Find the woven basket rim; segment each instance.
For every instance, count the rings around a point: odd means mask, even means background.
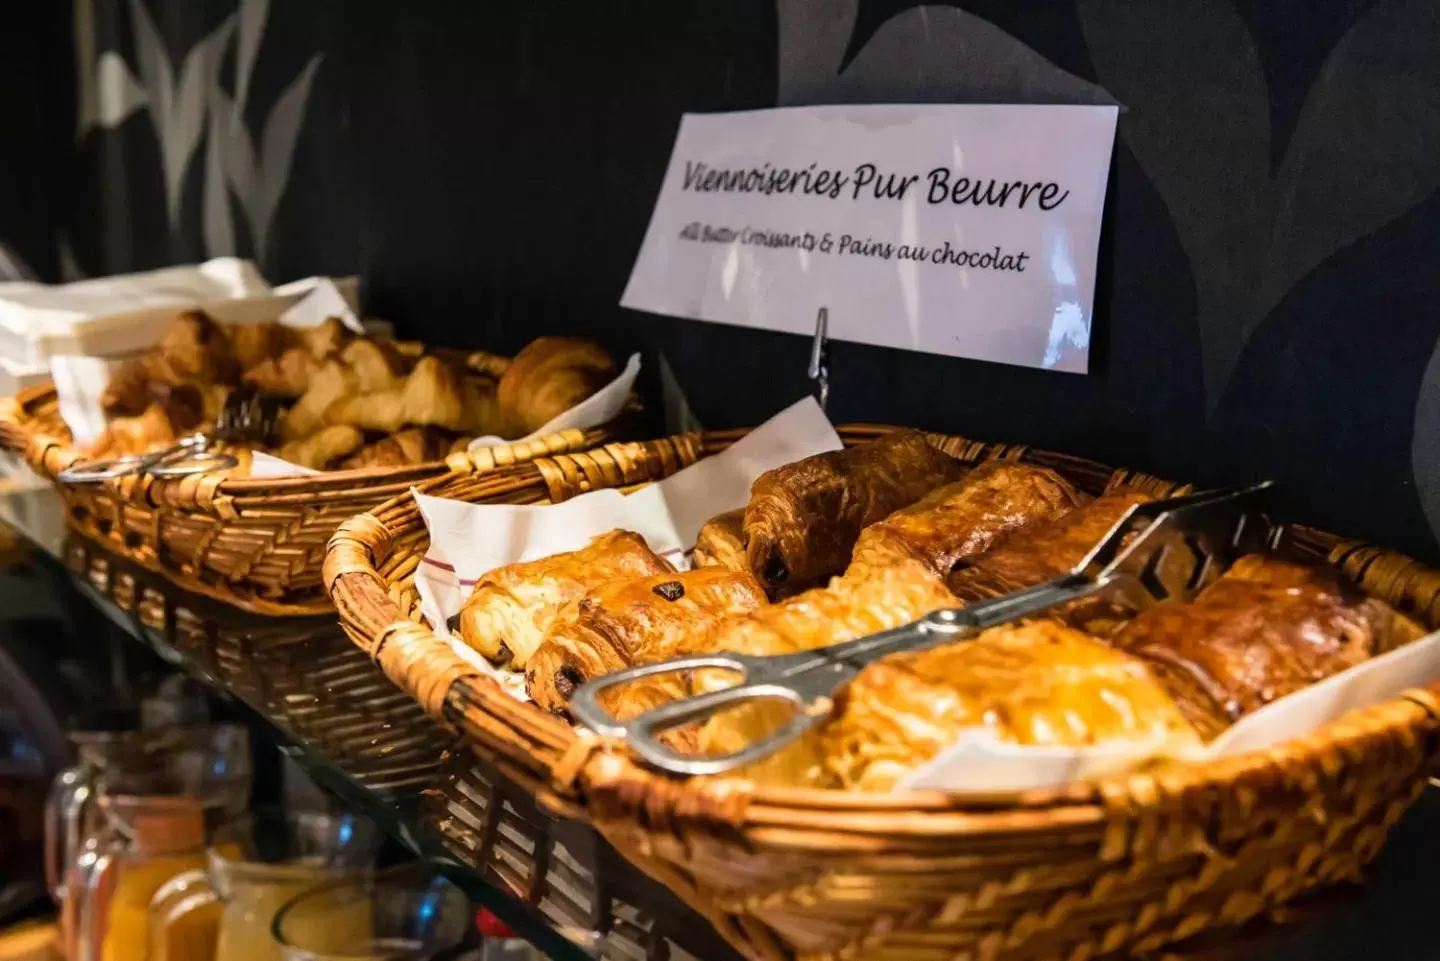
[[[439,459],[412,465],[347,469],[269,478],[219,476],[212,495],[237,500],[256,497],[271,499],[288,495],[320,495],[372,487],[409,484],[454,470],[453,461]],[[15,395],[7,409],[0,409],[0,444],[24,455],[33,468],[63,487],[48,463],[53,459],[66,464],[81,461],[84,455],[67,438],[43,433],[37,422],[42,409],[58,407],[58,392],[53,385],[36,385]],[[622,416],[600,427],[559,431],[523,442],[512,442],[494,447],[496,464],[504,466],[515,456],[510,452],[523,447],[557,452],[580,449],[609,435],[609,430]],[[192,487],[196,478],[146,478],[152,499],[167,489],[182,490]],[[635,408],[634,394],[626,413]],[[113,490],[116,481],[102,485]]]
[[[519,740],[513,751],[507,750],[506,772],[541,789],[558,792],[558,807],[586,806],[586,794],[619,784],[643,784],[657,794],[648,803],[636,798],[632,814],[663,808],[688,811],[701,820],[797,827],[795,811],[826,815],[824,823],[833,827],[836,817],[892,819],[899,814],[926,820],[962,818],[972,831],[1053,827],[1057,818],[1073,819],[1077,825],[1103,823],[1108,805],[1153,796],[1156,778],[1166,779],[1173,791],[1232,784],[1238,778],[1260,778],[1300,761],[1324,747],[1357,747],[1378,731],[1440,713],[1439,689],[1416,688],[1390,701],[1352,712],[1314,731],[1269,750],[1193,764],[1166,764],[1154,771],[1127,771],[1107,778],[1032,791],[957,794],[938,790],[912,790],[878,794],[843,789],[764,787],[735,776],[675,780],[640,766],[624,750],[618,751],[534,705],[515,700],[494,681],[463,664],[451,662],[449,678],[427,678],[427,710],[447,725],[453,712],[478,705]],[[403,512],[403,529],[391,530],[381,517],[404,507],[409,493],[397,496],[342,525],[328,546],[323,581],[350,637],[375,658],[397,629],[412,633],[417,629],[434,644],[450,644],[423,625],[408,621],[393,598],[381,569],[394,560],[393,545],[423,525],[415,511]],[[1048,457],[1109,473],[1112,483],[1169,484],[1147,475],[1116,470],[1086,459],[1010,445],[987,445],[950,435],[931,434],[975,455],[964,459]],[[1360,544],[1303,527],[1294,527],[1298,540],[1308,540],[1311,552],[1337,563],[1354,556]],[[530,484],[545,485],[560,469],[553,460],[539,459],[524,466]],[[857,423],[836,428],[841,434],[862,438],[901,428]],[[700,432],[701,447],[711,438],[727,443],[747,431]],[[454,477],[437,477],[424,487],[439,497]],[[730,793],[744,798],[728,811],[715,809]],[[361,612],[367,603],[381,616],[367,619]],[[391,676],[417,698],[417,690]]]

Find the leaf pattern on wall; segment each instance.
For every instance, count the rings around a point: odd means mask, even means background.
[[[177,79],[162,37],[143,0],[131,0],[132,23],[134,27],[139,71],[150,98],[150,114],[159,140],[168,214],[172,230],[178,229],[183,186],[187,169],[204,133],[207,93],[216,83],[226,47],[235,28],[235,16],[228,17],[185,56]]]
[[[1120,134],[1159,189],[1176,223],[1195,277],[1208,407],[1217,406],[1247,338],[1290,289],[1327,257],[1397,218],[1440,186],[1440,113],[1429,106],[1440,90],[1440,62],[1424,46],[1439,24],[1440,8],[1430,0],[1390,0],[1369,10],[1334,48],[1309,95],[1277,176],[1269,173],[1270,135],[1268,95],[1254,40],[1228,0],[1171,0],[1162,8],[1116,0],[1076,0],[1093,61],[1102,80],[1130,109],[1120,121]],[[1396,76],[1421,79],[1424,88],[1397,95]]]
[[[1115,100],[1102,88],[1065,71],[989,21],[954,7],[926,6],[907,9],[884,23],[848,64],[842,66],[858,15],[859,0],[777,0],[779,53],[777,103],[782,106],[839,103],[992,101],[1023,103],[1114,104]]]
[[[130,0],[129,7],[135,40],[135,54],[143,84],[136,81],[122,57],[112,50],[95,57],[93,0],[75,0],[77,80],[81,92],[79,134],[95,126],[113,128],[138,109],[147,106],[159,145],[168,221],[172,232],[178,232],[188,167],[204,136],[206,143],[201,199],[201,239],[208,256],[236,254],[240,246],[232,205],[232,194],[243,214],[258,262],[266,264],[273,222],[290,179],[293,158],[322,56],[315,55],[278,97],[263,124],[257,153],[246,119],[252,81],[270,10],[269,0],[240,0],[238,8],[189,51],[177,72],[145,0]],[[235,97],[226,94],[219,81],[219,71],[234,41]]]

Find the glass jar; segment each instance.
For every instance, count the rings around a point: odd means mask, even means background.
[[[469,901],[457,887],[417,863],[312,889],[284,905],[274,918],[272,932],[281,949],[282,961],[425,961],[458,945],[473,923]]]
[[[156,894],[150,906],[150,961],[279,961],[282,954],[271,933],[271,924],[282,905],[311,888],[341,880],[372,865],[379,846],[379,835],[372,823],[348,814],[267,812],[217,829],[206,854],[206,869],[174,876]],[[197,918],[215,918],[219,931],[208,947],[196,943]]]

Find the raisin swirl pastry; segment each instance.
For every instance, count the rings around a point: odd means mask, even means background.
[[[703,644],[703,639],[721,619],[756,609],[767,602],[764,593],[750,573],[712,568],[611,582],[594,589],[557,617],[527,665],[526,680],[529,696],[544,709],[559,713],[566,711],[573,691],[585,682],[614,671],[673,658]],[[612,703],[601,703],[616,716],[626,720],[661,701],[643,693],[654,686],[643,681],[606,692]],[[683,677],[662,678],[668,681],[680,692]]]

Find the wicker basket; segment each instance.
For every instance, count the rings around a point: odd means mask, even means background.
[[[185,589],[202,593],[247,611],[271,615],[319,614],[331,610],[320,583],[326,541],[340,521],[408,490],[413,484],[450,472],[479,473],[549,455],[585,450],[617,437],[623,418],[602,427],[568,431],[412,467],[336,471],[288,478],[229,478],[224,471],[189,478],[126,477],[96,485],[58,484],[71,524],[115,553],[182,577]],[[53,387],[38,387],[0,403],[0,445],[22,454],[33,468],[50,479],[83,458],[72,446]],[[471,363],[489,370],[503,369],[504,358],[471,354]]]
[[[669,780],[647,771],[531,705],[520,704],[477,673],[420,623],[411,575],[428,539],[412,498],[401,496],[340,526],[326,558],[325,581],[350,637],[441,723],[462,733],[498,774],[559,818],[586,818],[624,855],[688,902],[740,951],[752,958],[982,959],[1074,958],[1153,952],[1212,928],[1243,925],[1320,886],[1357,877],[1426,782],[1429,765],[1440,751],[1440,691],[1422,690],[1347,716],[1311,735],[1260,754],[1115,778],[1056,790],[966,800],[931,791],[884,795],[792,789],[763,789],[737,778]],[[640,444],[614,444],[583,454],[546,458],[490,478],[454,476],[421,485],[428,493],[465,500],[561,501],[585,490],[653,481],[733,443],[736,434],[704,434]],[[1302,528],[1294,533],[1297,550],[1335,564],[1357,584],[1434,626],[1440,614],[1440,575],[1396,554]],[[1162,496],[1183,489],[1172,483],[1066,456],[932,435],[931,442],[961,459],[1009,458],[1050,466],[1089,493],[1130,485]],[[868,440],[887,428],[841,428],[847,444]]]
[[[233,694],[301,742],[309,744],[352,779],[370,789],[408,798],[433,781],[449,736],[427,718],[416,702],[400,691],[342,635],[331,617],[280,619],[244,614],[203,597],[188,595],[163,578],[111,553],[88,539],[72,533],[64,548],[65,564],[85,582],[185,659],[187,668],[213,686]]]

